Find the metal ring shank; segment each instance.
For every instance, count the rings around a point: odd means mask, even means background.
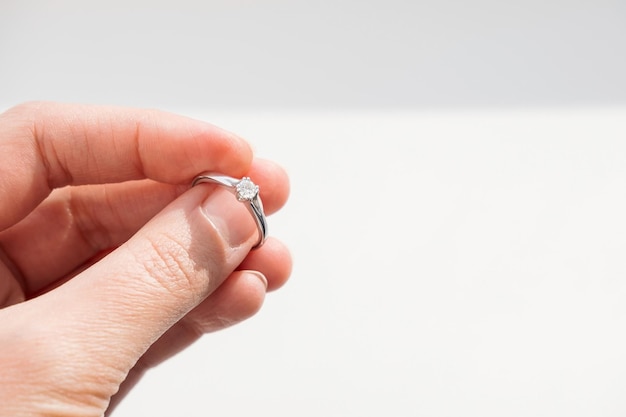
[[[263,245],[267,235],[267,221],[264,212],[262,202],[258,193],[258,186],[257,191],[252,198],[241,199],[237,197],[241,202],[247,202],[251,212],[256,221],[259,232],[259,242],[251,249],[256,249]],[[237,187],[242,181],[246,180],[256,187],[247,177],[240,180],[226,175],[204,173],[194,178],[192,183],[192,187],[202,183],[212,183],[232,189],[238,194]]]

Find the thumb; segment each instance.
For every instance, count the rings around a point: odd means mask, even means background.
[[[94,415],[100,415],[132,367],[153,342],[218,287],[241,262],[259,238],[255,221],[245,204],[240,202],[226,189],[208,184],[193,188],[171,204],[145,226],[131,239],[112,253],[59,288],[31,301],[5,309],[10,314],[12,309],[24,309],[12,317],[16,337],[12,351],[21,350],[27,344],[34,369],[32,378],[18,378],[14,391],[36,394],[43,385],[56,399],[76,407],[80,415],[90,415],[87,407],[94,407]],[[39,399],[37,403],[45,407],[56,403]],[[24,362],[17,370],[24,376]]]

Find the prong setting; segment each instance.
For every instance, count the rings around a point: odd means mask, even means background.
[[[243,177],[236,185],[236,196],[239,201],[251,201],[258,195],[259,191],[259,187],[251,181],[250,177]]]

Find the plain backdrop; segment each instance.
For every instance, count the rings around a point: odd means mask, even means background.
[[[621,0],[535,0],[517,1],[473,0],[412,1],[406,0],[373,1],[235,0],[121,1],[43,0],[1,0],[0,5],[0,102],[8,105],[28,99],[46,99],[159,107],[246,108],[341,107],[359,108],[542,105],[624,104],[626,88],[623,78],[626,71],[626,3]]]
[[[292,196],[284,210],[269,219],[270,233],[287,241],[296,261],[292,279],[284,288],[268,296],[263,311],[246,323],[207,337],[147,375],[114,416],[155,416],[623,416],[626,412],[626,238],[626,4],[622,1],[288,1],[69,1],[1,0],[0,5],[0,108],[34,99],[155,107],[208,120],[249,138],[260,156],[281,161],[292,178]]]

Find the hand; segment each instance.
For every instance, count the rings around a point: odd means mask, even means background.
[[[269,161],[254,160],[247,142],[212,125],[161,112],[45,103],[34,103],[14,107],[0,117],[0,416],[103,416],[137,381],[142,373],[194,342],[199,336],[237,323],[258,312],[266,291],[280,287],[290,275],[291,257],[283,244],[270,237],[260,249],[249,252],[259,239],[256,223],[248,208],[224,187],[205,184],[190,188],[192,178],[205,170],[236,177],[249,175],[259,186],[267,215],[282,207],[288,195],[288,178],[282,169]]]

